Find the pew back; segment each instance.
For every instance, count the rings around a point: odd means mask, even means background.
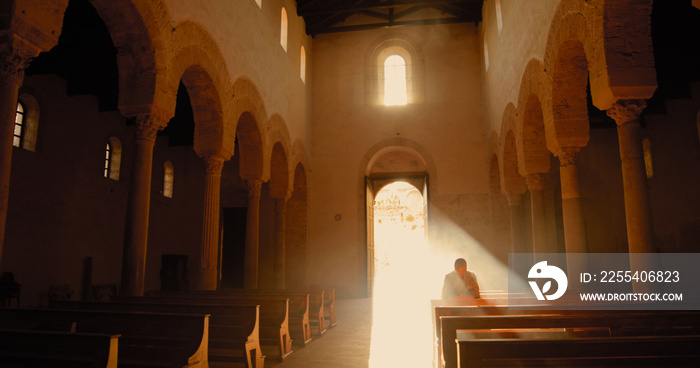
[[[595,367],[608,366],[631,367],[635,366],[654,367],[697,367],[700,363],[700,352],[697,348],[700,344],[700,336],[656,336],[589,338],[555,339],[469,339],[457,341],[458,368],[477,368],[489,363],[496,363],[500,366],[566,366],[570,364],[579,367]]]
[[[694,312],[660,311],[640,311],[633,313],[626,311],[596,311],[596,314],[542,314],[473,316],[444,316],[440,318],[441,332],[438,349],[441,357],[439,361],[443,367],[451,368],[457,366],[457,354],[455,342],[458,330],[524,329],[561,328],[571,329],[576,328],[608,328],[611,336],[617,336],[629,334],[656,334],[664,334],[668,335],[679,334],[698,333],[700,326],[700,313]]]
[[[210,314],[209,337],[209,345],[216,348],[209,350],[209,361],[217,361],[220,357],[216,354],[224,352],[226,356],[238,356],[241,362],[245,356],[245,362],[253,365],[253,361],[263,362],[264,358],[261,352],[258,334],[258,305],[233,306],[229,305],[183,304],[109,302],[51,301],[50,306],[55,309],[116,311],[159,313],[196,314]],[[121,297],[125,299],[133,298],[138,300],[142,297]]]
[[[65,367],[76,368],[116,368],[118,359],[118,340],[120,335],[46,331],[15,330],[0,329],[0,367],[35,366]]]
[[[115,312],[75,310],[24,309],[5,309],[0,315],[0,328],[27,330],[77,332],[111,334],[120,334],[118,356],[120,366],[177,366],[208,367],[208,357],[209,315],[129,312]]]

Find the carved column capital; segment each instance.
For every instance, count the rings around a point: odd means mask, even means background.
[[[213,156],[208,156],[204,158],[205,163],[206,167],[206,173],[209,174],[220,175],[222,171],[225,159],[217,155],[211,155]]]
[[[560,166],[568,166],[575,165],[578,153],[580,151],[580,147],[563,147],[558,151],[556,155],[559,159],[560,163]]]
[[[545,190],[544,189],[545,182],[544,178],[544,174],[539,173],[535,173],[533,174],[529,174],[525,177],[526,181],[526,185],[529,191]]]
[[[629,100],[619,100],[611,107],[607,111],[607,115],[614,119],[618,126],[630,122],[638,120],[641,114],[647,105],[646,100],[640,99],[631,99]]]
[[[260,198],[261,194],[261,192],[262,180],[258,179],[252,179],[247,181],[248,183],[248,199],[253,199]]]
[[[167,125],[168,121],[162,114],[156,113],[150,114],[144,114],[136,116],[136,126],[135,139],[143,139],[153,141],[155,141],[156,136],[158,131],[162,130]]]
[[[10,79],[16,83],[21,84],[24,77],[24,71],[32,59],[38,55],[41,50],[35,46],[16,36],[10,35],[8,39],[0,44],[0,75]]]
[[[507,199],[509,207],[521,205],[521,194],[506,193],[505,195]]]
[[[278,214],[284,214],[286,211],[287,204],[288,202],[287,198],[276,198],[275,201],[275,209]]]

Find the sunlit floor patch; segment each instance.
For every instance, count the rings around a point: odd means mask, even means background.
[[[444,268],[445,262],[430,254],[421,233],[414,231],[401,231],[397,228],[386,232],[378,232],[377,245],[379,251],[383,247],[391,249],[384,261],[376,265],[375,283],[373,297],[373,321],[369,368],[406,367],[427,368],[432,366],[432,326],[430,318],[430,299],[439,298],[443,277],[446,272]],[[380,234],[389,234],[385,240]],[[395,224],[388,228],[399,226]]]

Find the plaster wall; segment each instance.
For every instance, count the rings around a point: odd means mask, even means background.
[[[312,173],[310,183],[310,256],[311,283],[335,287],[341,295],[359,295],[362,282],[361,275],[365,265],[364,253],[365,241],[364,177],[367,167],[362,167],[379,148],[395,145],[410,145],[421,152],[430,172],[430,208],[435,220],[442,217],[453,223],[463,221],[470,226],[489,225],[488,178],[482,117],[479,43],[476,24],[411,27],[321,35],[315,37],[313,58],[314,70]],[[425,102],[403,106],[365,105],[365,59],[371,44],[390,33],[401,33],[413,38],[422,50],[425,66]]]
[[[7,229],[3,258],[3,269],[14,273],[16,279],[22,286],[22,306],[34,306],[46,301],[49,285],[69,285],[74,292],[74,299],[80,298],[82,291],[83,264],[85,257],[93,257],[93,282],[98,283],[118,283],[120,274],[130,167],[133,155],[133,127],[127,127],[124,119],[118,112],[99,112],[97,99],[91,96],[66,97],[66,80],[52,76],[26,77],[21,92],[31,94],[37,100],[40,110],[39,133],[36,151],[32,152],[14,147],[13,151]],[[105,145],[110,136],[118,137],[122,144],[122,168],[119,182],[103,177]]]
[[[35,306],[45,303],[49,285],[68,285],[73,291],[72,299],[80,300],[83,292],[83,265],[86,257],[92,257],[92,284],[119,284],[121,280],[121,266],[127,202],[134,150],[133,144],[134,128],[117,112],[99,112],[97,98],[88,95],[66,96],[66,81],[54,75],[26,77],[20,93],[27,93],[36,98],[40,109],[39,134],[36,153],[14,147],[7,235],[3,263],[5,269],[14,273],[16,279],[22,286],[22,306]],[[161,254],[183,254],[188,256],[189,281],[196,281],[200,255],[204,183],[204,164],[190,146],[170,147],[166,136],[158,136],[154,148],[148,245],[146,264],[145,290],[160,289]],[[103,178],[105,142],[112,136],[119,138],[123,147],[119,181]],[[163,182],[163,164],[167,159],[173,163],[175,176],[173,198],[165,198],[161,193]]]
[[[666,114],[648,115],[645,120],[647,124],[646,134],[651,143],[651,153],[654,170],[654,176],[648,180],[653,214],[655,237],[655,245],[659,252],[697,252],[700,233],[700,177],[697,173],[700,172],[700,142],[698,138],[698,112],[700,108],[700,85],[694,81],[692,98],[671,100],[667,102]]]
[[[311,139],[310,122],[310,101],[312,78],[312,37],[305,35],[305,24],[302,17],[296,17],[296,5],[294,0],[264,0],[261,10],[254,0],[210,1],[198,2],[195,7],[190,0],[165,0],[172,19],[176,23],[188,20],[195,21],[204,27],[216,42],[227,64],[228,71],[232,82],[241,77],[247,77],[253,81],[261,95],[266,108],[268,117],[276,113],[280,114],[286,122],[292,142],[300,139],[308,148]],[[286,9],[288,16],[288,47],[286,53],[280,44],[280,13],[283,5]],[[306,50],[306,69],[307,75],[305,84],[300,77],[300,49],[302,44]],[[232,96],[222,96],[223,100]]]
[[[506,105],[511,102],[517,106],[522,77],[529,61],[533,58],[542,61],[544,58],[546,45],[552,21],[561,0],[542,0],[532,1],[510,0],[501,0],[502,17],[504,26],[499,34],[496,16],[495,0],[485,0],[483,6],[483,20],[480,26],[480,52],[482,56],[481,65],[483,73],[484,87],[484,112],[488,136],[492,132],[501,133],[500,125]],[[486,71],[483,56],[483,45],[485,41],[488,47],[489,67]]]
[[[201,256],[203,206],[205,186],[205,165],[203,160],[197,156],[191,146],[169,147],[167,137],[158,136],[154,149],[151,188],[151,200],[149,216],[149,231],[146,267],[145,290],[160,290],[160,280],[161,258],[162,254],[174,254],[187,255],[188,278],[191,288],[197,284],[199,267]],[[164,197],[162,193],[164,173],[163,164],[167,160],[172,161],[174,171],[173,198]],[[126,168],[131,169],[131,164],[127,163]]]

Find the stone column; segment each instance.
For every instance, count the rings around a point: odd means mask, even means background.
[[[201,250],[201,275],[199,289],[204,290],[216,290],[218,278],[218,262],[219,236],[220,192],[221,176],[224,160],[222,157],[214,155],[204,158],[206,166],[205,190],[203,216],[203,226]]]
[[[146,258],[150,203],[153,152],[157,131],[161,129],[167,124],[167,120],[153,115],[143,115],[136,118],[135,149],[127,208],[123,255],[121,290],[121,295],[138,296],[143,295],[144,289]]]
[[[639,117],[646,106],[646,100],[621,100],[608,109],[607,114],[615,120],[617,125],[624,193],[627,232],[629,253],[655,253],[654,234],[650,198],[646,173]],[[630,257],[630,263],[632,271],[647,271],[656,269],[656,265],[652,257]],[[637,284],[634,291],[638,291]]]
[[[507,194],[510,218],[511,238],[511,253],[520,253],[524,252],[523,241],[522,207],[520,194]]]
[[[286,246],[285,242],[286,230],[285,218],[286,216],[287,198],[278,198],[274,200],[276,204],[275,221],[275,245],[274,268],[274,284],[276,289],[285,289],[286,285],[285,278],[286,271],[285,267],[286,253]]]
[[[31,59],[38,54],[39,50],[20,46],[11,42],[0,45],[0,267],[1,267],[7,215],[10,185],[14,130],[18,99],[18,92],[24,77],[24,70],[28,65]]]
[[[655,251],[653,241],[654,234],[650,199],[646,174],[639,116],[646,106],[646,102],[642,100],[619,101],[608,110],[607,114],[613,118],[617,125],[624,191],[628,244],[630,253],[651,253]]]
[[[526,183],[527,187],[530,192],[531,201],[532,223],[533,249],[533,253],[550,253],[551,251],[547,245],[546,236],[545,208],[544,203],[544,174],[535,173],[526,175]]]
[[[248,205],[247,212],[246,235],[245,261],[244,272],[244,287],[247,289],[258,289],[258,271],[259,249],[259,223],[260,201],[262,181],[259,179],[248,180]]]
[[[564,147],[557,153],[560,163],[560,173],[562,200],[562,209],[565,243],[567,255],[567,266],[569,278],[577,280],[581,272],[585,272],[587,267],[587,262],[585,262],[585,256],[580,256],[570,257],[569,254],[578,253],[587,253],[587,245],[585,225],[581,202],[579,178],[576,162],[577,154],[580,148],[578,147]]]

